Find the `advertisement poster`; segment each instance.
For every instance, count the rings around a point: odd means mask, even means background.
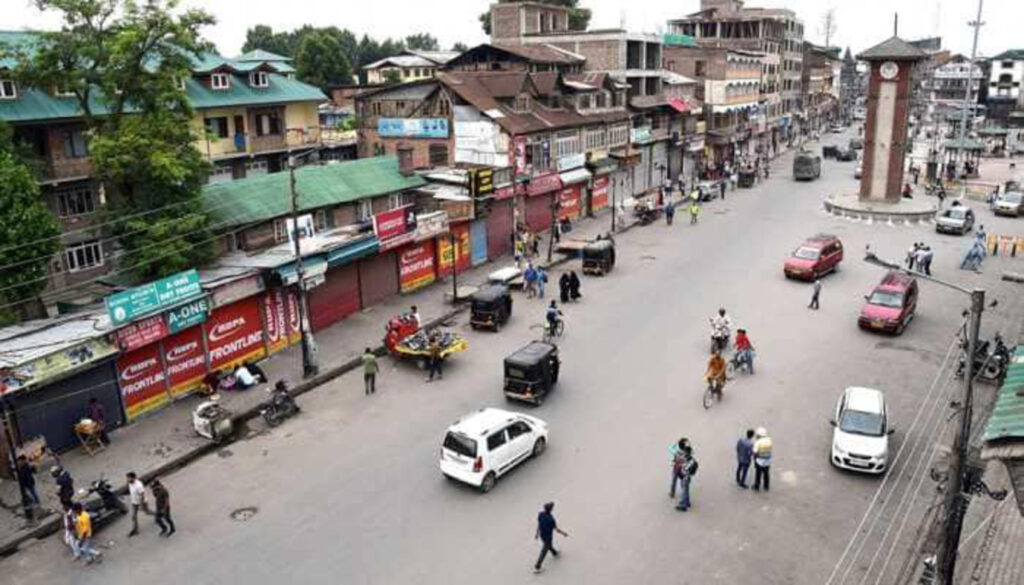
[[[419,289],[433,282],[436,278],[435,273],[434,240],[427,240],[404,248],[399,254],[399,272],[400,292],[404,293]]]
[[[267,292],[261,300],[264,313],[264,321],[268,353],[275,353],[295,342],[300,338],[298,325],[297,302],[289,290],[277,288]],[[294,313],[290,305],[290,304],[294,305]]]
[[[385,240],[408,232],[408,225],[406,219],[406,212],[408,208],[400,208],[376,214],[373,218],[374,229],[378,240]]]
[[[455,238],[455,256],[457,269],[461,273],[470,267],[471,261],[471,253],[469,227],[469,223],[453,224],[450,229]],[[450,275],[452,270],[453,250],[451,237],[447,235],[437,238],[438,254],[438,271],[440,276]]]
[[[259,317],[258,297],[251,297],[242,301],[216,309],[204,326],[211,370],[227,369],[240,363],[261,358],[264,354],[263,335]]]
[[[580,215],[581,209],[581,185],[577,184],[563,189],[559,192],[559,218],[564,218],[575,219]]]
[[[133,323],[117,331],[116,336],[118,347],[123,351],[132,351],[160,340],[169,334],[163,315],[157,315]]]
[[[143,414],[158,409],[170,401],[166,388],[165,372],[161,360],[159,344],[151,344],[147,346],[121,356],[117,361],[118,380],[124,406],[128,419],[132,420]]]
[[[201,298],[167,312],[166,315],[169,333],[174,334],[204,322],[207,319],[209,311],[209,301],[205,298]]]
[[[606,208],[609,202],[609,176],[602,176],[594,178],[593,183],[591,201],[593,211],[597,211]]]
[[[202,327],[193,327],[165,339],[163,343],[164,356],[169,384],[169,391],[172,398],[176,398],[189,392],[200,385],[207,372],[206,363],[206,357],[203,346],[203,332]]]
[[[297,295],[290,290],[287,295],[287,316],[289,344],[293,344],[298,343],[301,339],[301,332],[299,306],[299,300]]]
[[[527,145],[525,137],[517,137],[514,139],[513,160],[514,172],[516,176],[527,174],[527,158],[526,153]]]

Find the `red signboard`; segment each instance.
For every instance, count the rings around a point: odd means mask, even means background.
[[[411,213],[411,207],[406,207],[380,213],[375,215],[373,220],[375,232],[379,240],[385,240],[406,233],[409,229],[410,224],[407,220],[407,212]]]
[[[216,309],[204,325],[211,370],[224,369],[246,361],[258,359],[264,355],[263,332],[260,323],[258,297],[250,297],[241,301]]]
[[[289,291],[287,297],[287,327],[289,342],[291,344],[297,343],[301,338],[301,331],[298,298],[294,292]]]
[[[163,345],[164,355],[171,396],[175,398],[187,393],[200,385],[207,372],[205,351],[203,345],[203,331],[202,326],[194,326],[164,340]]]
[[[117,330],[116,335],[117,344],[122,352],[128,352],[160,340],[168,335],[168,330],[163,315],[157,315],[133,323],[121,329]]]
[[[161,358],[159,344],[151,344],[145,347],[123,355],[116,361],[123,404],[129,420],[134,419],[145,413],[162,407],[169,399],[166,387],[165,374]]]
[[[275,353],[293,343],[292,328],[297,333],[299,329],[298,325],[297,304],[291,291],[278,288],[267,292],[261,299],[264,313],[264,323],[268,353]],[[295,310],[294,315],[290,314],[289,303],[295,303]]]
[[[514,196],[515,192],[514,185],[506,185],[495,190],[493,196],[494,200],[502,200],[510,198]]]
[[[559,206],[559,218],[564,218],[575,219],[580,215],[581,209],[581,185],[577,184],[565,188],[560,191],[558,196]]]
[[[469,268],[471,260],[470,232],[468,223],[451,225],[450,232],[455,237],[456,259],[456,266],[460,273]],[[438,249],[438,275],[445,276],[452,273],[452,246],[451,235],[437,237]]]
[[[608,206],[609,176],[602,176],[594,178],[592,189],[591,201],[592,211],[603,209]]]
[[[563,186],[559,175],[556,171],[549,174],[535,177],[530,181],[527,190],[529,196],[533,196],[542,194],[557,190]]]
[[[433,240],[428,240],[409,246],[399,252],[399,273],[400,291],[404,293],[412,291],[427,285],[435,280],[435,259],[434,254],[435,248]]]

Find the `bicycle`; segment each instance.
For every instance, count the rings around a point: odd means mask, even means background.
[[[726,369],[726,376],[727,380],[732,380],[740,370],[744,370],[749,374],[751,374],[749,363],[742,359],[741,358],[741,352],[737,351],[727,360]]]
[[[558,319],[555,323],[553,328],[549,322],[545,322],[543,326],[543,341],[550,342],[555,338],[563,336],[564,330],[564,319]]]
[[[721,402],[724,388],[724,382],[716,383],[712,381],[708,380],[708,385],[703,394],[702,401],[704,409],[710,409],[710,408],[717,397],[717,402]]]

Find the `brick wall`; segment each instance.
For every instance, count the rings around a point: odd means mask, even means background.
[[[491,6],[492,40],[507,40],[518,39],[521,33],[519,11],[519,7],[513,4],[495,4]]]

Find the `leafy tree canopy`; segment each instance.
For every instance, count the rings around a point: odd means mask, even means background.
[[[440,46],[438,41],[435,37],[428,33],[419,33],[405,37],[405,47],[412,50],[431,51],[438,51]]]
[[[351,67],[339,41],[336,37],[326,32],[320,31],[305,36],[297,52],[295,60],[297,75],[304,82],[317,86],[326,91],[330,84],[352,84],[352,72]]]
[[[451,51],[461,53],[469,50],[469,47],[465,43],[457,42],[452,45]]]

